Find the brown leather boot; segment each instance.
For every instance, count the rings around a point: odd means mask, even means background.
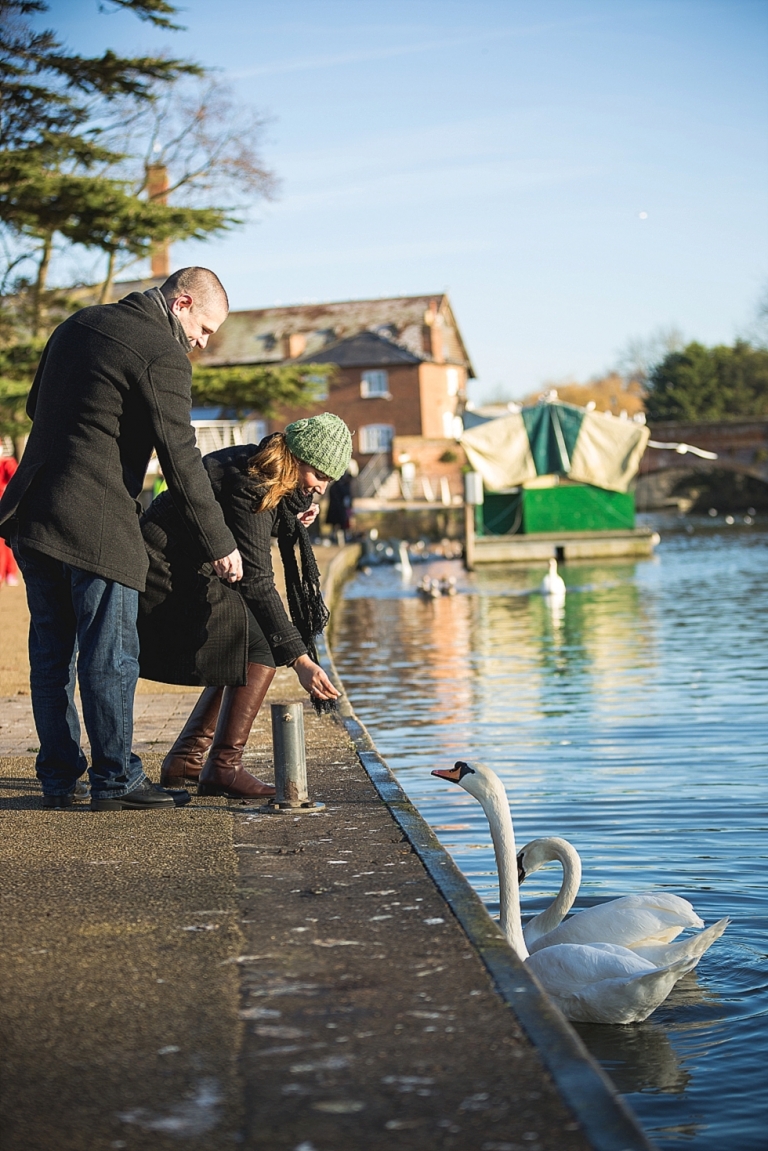
[[[242,765],[242,756],[254,720],[275,674],[275,669],[263,665],[250,663],[248,667],[247,685],[239,687],[229,687],[225,689],[212,747],[201,774],[198,786],[198,795],[205,796],[222,795],[239,799],[253,799],[270,797],[275,794],[274,786],[264,783],[248,772]]]
[[[161,768],[160,785],[167,788],[182,788],[189,783],[197,783],[207,754],[212,744],[220,709],[224,687],[207,687],[202,693],[175,742],[163,761]]]

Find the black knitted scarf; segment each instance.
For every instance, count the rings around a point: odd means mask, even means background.
[[[277,507],[276,529],[278,545],[284,569],[287,599],[291,618],[308,650],[311,659],[318,663],[318,657],[315,640],[327,626],[330,614],[322,598],[320,576],[308,532],[297,516],[311,505],[311,500],[298,490],[282,498]],[[312,696],[312,703],[318,713],[335,710],[335,701],[325,700]],[[301,572],[297,563],[295,547],[298,542],[301,564]]]

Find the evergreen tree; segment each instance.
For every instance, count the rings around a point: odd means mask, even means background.
[[[192,392],[195,403],[225,408],[239,418],[255,411],[266,418],[275,417],[283,409],[320,403],[320,397],[325,395],[336,370],[333,365],[289,364],[283,366],[259,365],[207,368],[193,366]]]
[[[694,341],[681,351],[670,353],[649,372],[646,411],[649,422],[666,420],[689,421],[768,416],[768,350],[754,347],[744,341],[737,341],[732,347],[722,345],[709,349]]]
[[[5,248],[6,268],[0,279],[0,432],[21,444],[29,426],[24,404],[49,329],[84,302],[82,295],[47,289],[48,274],[56,243],[98,250],[107,257],[107,272],[101,295],[106,300],[119,256],[131,260],[146,257],[157,244],[188,238],[205,239],[240,222],[233,207],[211,206],[212,196],[231,197],[233,189],[268,196],[275,181],[260,161],[254,145],[262,122],[252,113],[235,105],[224,88],[208,79],[204,69],[189,61],[161,56],[123,57],[111,50],[89,57],[68,51],[53,30],[36,31],[31,20],[49,10],[44,0],[0,0],[0,240]],[[328,367],[292,366],[265,368],[206,369],[195,371],[195,399],[240,412],[256,410],[269,415],[278,407],[312,403],[320,382],[330,375]],[[176,6],[164,0],[110,0],[114,4],[161,28],[175,29]],[[170,174],[169,187],[152,192],[149,176],[159,165]],[[178,92],[179,81],[202,83],[202,93]],[[35,268],[31,279],[20,275],[29,260]]]
[[[90,58],[67,51],[53,31],[35,31],[29,18],[48,9],[43,0],[0,0],[0,224],[3,228],[10,272],[16,271],[29,259],[36,264],[29,299],[29,328],[34,338],[46,327],[42,304],[56,238],[109,254],[119,249],[140,258],[157,242],[209,236],[239,222],[225,208],[167,204],[164,198],[150,199],[118,170],[126,155],[108,144],[108,112],[118,104],[123,117],[128,103],[135,111],[157,100],[158,90],[173,85],[182,77],[204,74],[198,64],[165,57],[121,57],[111,50]],[[164,0],[117,0],[117,4],[162,27],[173,27],[168,18],[176,10]]]

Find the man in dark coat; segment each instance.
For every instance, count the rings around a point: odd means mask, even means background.
[[[140,759],[132,753],[133,702],[138,673],[137,609],[139,592],[144,591],[148,561],[139,525],[139,499],[150,454],[155,447],[169,490],[189,532],[221,578],[234,582],[242,577],[242,562],[203,467],[190,422],[191,370],[187,352],[204,346],[228,315],[228,298],[215,274],[203,268],[187,268],[172,275],[162,287],[133,293],[114,304],[82,309],[56,328],[45,349],[26,406],[33,425],[24,456],[0,503],[0,533],[11,541],[25,580],[30,611],[31,697],[40,746],[36,767],[47,807],[70,807],[76,782],[87,766],[80,745],[80,726],[74,702],[75,666],[79,680],[84,720],[91,745],[91,806],[96,810],[169,808],[174,797],[147,782]]]

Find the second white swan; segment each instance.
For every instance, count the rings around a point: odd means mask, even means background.
[[[582,871],[580,857],[571,843],[559,837],[547,837],[530,841],[516,856],[519,883],[549,862],[559,862],[563,869],[563,879],[557,896],[549,907],[529,921],[523,929],[525,941],[531,953],[559,943],[611,943],[627,947],[660,966],[685,956],[697,960],[722,935],[729,922],[726,917],[697,934],[672,943],[685,928],[704,928],[704,923],[688,901],[674,894],[663,892],[647,892],[621,897],[586,909],[566,920],[579,889]]]

